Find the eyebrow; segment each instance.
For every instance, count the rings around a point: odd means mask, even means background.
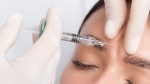
[[[147,60],[142,58],[139,58],[136,56],[131,55],[133,56],[126,56],[124,60],[124,62],[130,64],[134,66],[140,67],[141,68],[150,69],[150,61]]]
[[[104,47],[106,46],[102,47],[99,45],[94,45],[93,47],[101,51],[102,51],[106,48]],[[99,38],[91,34],[89,34],[85,36],[88,36],[93,37],[97,40],[104,42],[105,41],[103,41]]]

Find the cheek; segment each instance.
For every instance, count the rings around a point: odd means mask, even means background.
[[[67,69],[69,69],[68,66],[64,69],[64,70],[61,76],[61,79],[60,84],[73,84],[74,82],[74,80],[70,72],[71,71]]]
[[[71,64],[70,62],[64,70],[62,74],[61,80],[60,84],[84,84],[82,83],[83,81],[82,79],[81,81],[81,76],[80,75],[82,74],[77,74],[71,65]]]

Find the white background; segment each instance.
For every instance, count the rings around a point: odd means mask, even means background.
[[[24,19],[23,20],[22,27],[31,27],[31,29],[34,25],[38,25],[41,19],[45,17],[48,9],[49,7],[54,6],[58,7],[60,10],[62,15],[63,25],[63,30],[64,32],[77,33],[78,30],[82,21],[89,10],[94,4],[98,0],[0,0],[0,27],[3,25],[6,20],[11,14],[15,12],[19,12],[23,15]],[[30,33],[21,31],[18,39],[14,45],[5,55],[6,59],[14,59],[18,57],[22,54],[26,52],[33,44],[32,43],[32,38]],[[74,44],[72,43],[67,42],[63,42],[61,43],[62,47],[62,54],[61,58],[57,71],[56,84],[59,84],[59,81],[62,71],[66,65],[68,61],[72,55],[74,48]]]

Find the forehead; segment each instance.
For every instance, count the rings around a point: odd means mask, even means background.
[[[124,39],[126,27],[127,27],[128,19],[127,19],[119,33],[115,38],[110,40],[110,39],[107,38],[104,31],[105,31],[105,25],[106,21],[105,10],[103,6],[102,8],[101,8],[91,15],[90,17],[85,23],[81,31],[81,35],[90,35],[88,34],[95,36],[99,38],[103,41],[110,44],[116,44],[120,45],[120,47],[124,48]],[[150,60],[150,24],[147,23],[150,23],[150,17],[149,17],[146,25],[144,33],[142,37],[140,45],[138,50],[135,54],[135,56],[137,55]],[[129,12],[128,15],[129,17]],[[129,8],[128,9],[129,11]]]
[[[104,31],[106,30],[104,29],[105,27],[106,20],[105,11],[104,7],[101,8],[91,15],[88,20],[87,20],[83,26],[82,30],[81,31],[81,35],[88,35],[89,34],[95,36],[99,38],[103,41],[109,43],[115,43],[116,39],[118,39],[118,37],[122,36],[123,33],[118,35],[117,34],[117,38],[116,36],[113,40],[108,39],[106,36]]]

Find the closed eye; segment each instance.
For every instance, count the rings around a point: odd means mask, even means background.
[[[80,62],[76,60],[77,61],[73,60],[72,59],[72,63],[78,67],[79,68],[85,70],[89,70],[97,68],[100,68],[94,65],[86,64]]]

